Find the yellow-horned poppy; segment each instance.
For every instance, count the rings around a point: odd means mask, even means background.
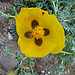
[[[27,58],[32,57],[43,57],[47,55],[48,53],[57,54],[61,52],[61,51],[64,47],[65,39],[64,30],[63,28],[58,21],[55,15],[48,14],[48,12],[43,10],[39,8],[21,8],[21,10],[19,14],[15,17],[16,23],[16,29],[19,36],[18,43],[20,47],[21,51],[21,52],[25,54]]]

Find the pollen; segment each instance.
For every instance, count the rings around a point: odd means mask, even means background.
[[[33,35],[36,39],[41,38],[43,37],[44,33],[43,27],[41,27],[37,26],[33,31],[32,35],[33,33]]]

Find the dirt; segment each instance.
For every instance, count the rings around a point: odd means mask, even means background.
[[[1,17],[0,18],[0,54],[3,50],[4,48],[5,50],[5,47],[9,39],[8,38],[8,29],[11,29],[12,27],[12,23],[16,22],[15,21],[15,20],[11,18],[12,19],[5,19]],[[6,13],[7,8],[8,9],[12,9],[13,5],[8,2],[0,2],[0,11],[4,13]],[[0,65],[0,75],[6,75],[7,72],[6,69],[3,69],[5,68],[1,66],[1,62]],[[1,54],[0,56],[1,58]],[[0,61],[1,61],[1,60],[0,59]]]
[[[8,40],[8,33],[7,29],[10,29],[12,26],[13,21],[14,23],[13,19],[5,19],[1,17],[0,18],[0,53],[3,49],[4,47],[5,49],[5,46]],[[11,5],[11,4],[7,2],[8,3],[2,2],[4,3],[0,2],[0,11],[4,13],[5,13],[7,9],[12,9],[13,5]]]

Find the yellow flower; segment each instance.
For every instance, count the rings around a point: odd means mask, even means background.
[[[68,69],[67,71],[69,74],[70,70],[70,69]]]
[[[26,65],[24,67],[25,70],[30,68]]]
[[[39,8],[21,8],[21,10],[19,14],[15,17],[16,23],[16,29],[19,36],[18,43],[20,47],[21,51],[21,52],[25,54],[27,58],[32,57],[43,57],[47,55],[48,53],[57,54],[61,52],[61,51],[64,47],[65,39],[64,30],[63,28],[58,21],[55,15],[51,15],[47,13],[49,12],[43,10]]]
[[[15,75],[15,73],[14,72],[10,72],[9,75]]]

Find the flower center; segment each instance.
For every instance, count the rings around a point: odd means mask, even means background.
[[[35,38],[38,39],[38,38],[42,38],[43,34],[44,36],[44,31],[42,27],[37,26],[33,31],[33,33],[32,33]]]

